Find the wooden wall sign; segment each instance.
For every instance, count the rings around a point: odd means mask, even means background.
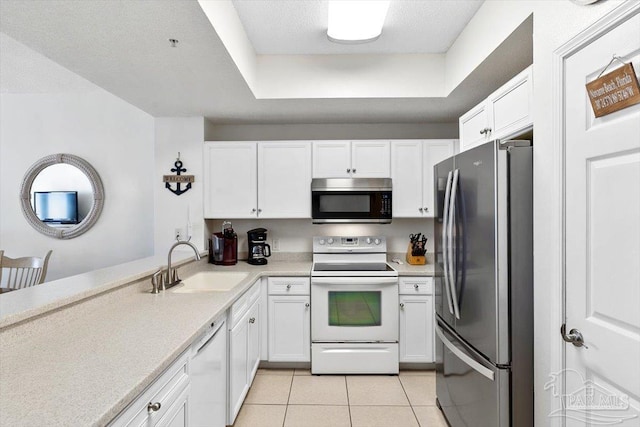
[[[596,118],[621,110],[632,105],[640,103],[640,89],[633,65],[629,63],[613,71],[599,77],[586,85],[587,92]]]
[[[182,173],[187,171],[187,169],[182,167],[183,165],[180,159],[180,153],[178,153],[178,158],[177,158],[173,168],[170,169],[171,171],[176,173],[176,175],[163,175],[163,181],[167,189],[178,196],[182,194],[192,188],[192,184],[195,180],[193,175],[181,175]],[[187,183],[187,185],[183,190],[181,187],[181,183]],[[176,189],[171,188],[171,183],[176,183]]]

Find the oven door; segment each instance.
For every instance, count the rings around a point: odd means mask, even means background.
[[[312,319],[312,333],[311,337],[313,342],[397,342],[399,333],[398,290],[398,277],[312,277],[311,284]]]

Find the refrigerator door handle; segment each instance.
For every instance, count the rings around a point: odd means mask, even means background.
[[[452,183],[453,171],[449,171],[447,181],[444,204],[444,206],[442,236],[443,260],[443,266],[444,270],[443,274],[444,278],[444,287],[449,310],[452,315],[454,313],[450,291],[448,263],[447,238],[447,228],[449,220],[449,203]]]
[[[462,361],[471,368],[491,381],[495,381],[495,376],[494,372],[476,361],[472,358],[466,354],[445,337],[443,330],[440,326],[436,326],[435,330],[437,335],[446,347],[455,355]]]
[[[457,296],[454,265],[453,264],[453,231],[455,222],[456,202],[456,195],[458,186],[459,174],[459,169],[456,169],[453,174],[452,188],[451,191],[449,207],[449,222],[447,234],[448,244],[447,242],[448,258],[448,268],[449,278],[448,278],[450,290],[451,298],[456,319],[460,319],[460,314]]]

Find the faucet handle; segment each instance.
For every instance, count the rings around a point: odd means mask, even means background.
[[[151,281],[152,285],[152,289],[151,293],[158,294],[161,286],[163,291],[164,289],[164,276],[162,273],[162,268],[159,268],[152,276]]]

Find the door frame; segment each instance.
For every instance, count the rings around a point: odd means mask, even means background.
[[[552,125],[552,143],[554,148],[555,202],[552,207],[552,222],[556,232],[556,249],[554,255],[555,261],[551,268],[552,275],[555,279],[547,289],[549,306],[535,308],[535,318],[550,316],[547,330],[538,330],[535,334],[536,342],[543,344],[542,352],[549,355],[549,364],[550,372],[539,372],[535,373],[537,386],[545,383],[550,373],[562,371],[566,366],[565,344],[560,335],[560,327],[566,320],[566,275],[565,266],[566,256],[565,231],[566,217],[565,200],[566,184],[565,173],[566,154],[565,89],[566,60],[570,57],[622,23],[640,12],[640,2],[628,1],[622,3],[554,51],[552,62],[552,87],[553,99],[551,107],[554,119]],[[536,403],[536,407],[546,406],[549,411],[564,411],[560,399],[554,398],[548,390],[537,390],[537,399],[547,399],[547,405]],[[564,416],[543,420],[551,426],[565,426]],[[558,391],[561,395],[565,393],[566,386],[563,381]],[[542,419],[536,419],[536,425],[543,425]],[[537,355],[542,354],[541,350],[536,352]],[[540,287],[537,292],[543,292]]]

